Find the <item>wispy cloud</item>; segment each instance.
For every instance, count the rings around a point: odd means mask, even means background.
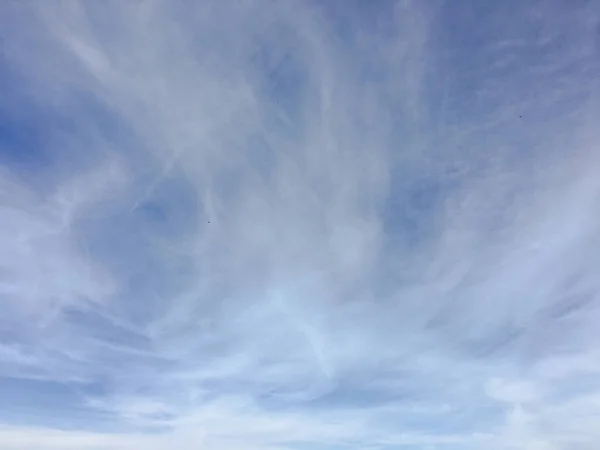
[[[600,169],[598,81],[600,72],[600,10],[595,4],[439,2],[190,2],[9,2],[0,6],[0,83],[0,348],[0,447],[8,449],[303,449],[346,448],[586,450],[600,438],[596,423],[600,409],[599,357]]]

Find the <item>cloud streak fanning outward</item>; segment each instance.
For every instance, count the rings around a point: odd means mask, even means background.
[[[355,1],[106,1],[6,2],[0,5],[0,276],[0,447],[6,450],[172,448],[212,450],[462,449],[588,450],[600,440],[600,275],[600,102],[600,6],[597,2]]]

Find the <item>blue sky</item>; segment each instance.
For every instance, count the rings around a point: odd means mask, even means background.
[[[223,450],[481,450],[588,450],[600,440],[600,275],[600,3],[593,1],[285,1],[106,1],[0,3],[0,424],[0,448],[10,450],[218,449]]]

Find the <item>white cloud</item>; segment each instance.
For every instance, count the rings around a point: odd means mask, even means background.
[[[597,356],[599,213],[596,58],[589,24],[600,17],[595,9],[505,11],[501,5],[486,11],[405,1],[370,5],[302,2],[125,2],[0,5],[6,72],[0,78],[9,87],[0,102],[0,119],[10,124],[0,132],[0,329],[0,394],[6,407],[0,415],[0,447],[10,449],[253,449],[384,448],[586,450],[600,437],[594,423],[600,411]]]

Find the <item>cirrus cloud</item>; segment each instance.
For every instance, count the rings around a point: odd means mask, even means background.
[[[0,184],[0,446],[9,449],[269,449],[591,449],[599,437],[598,278],[600,239],[598,100],[600,10],[594,3],[532,2],[480,6],[474,2],[310,2],[170,2],[140,1],[6,3],[0,6],[1,37]]]

